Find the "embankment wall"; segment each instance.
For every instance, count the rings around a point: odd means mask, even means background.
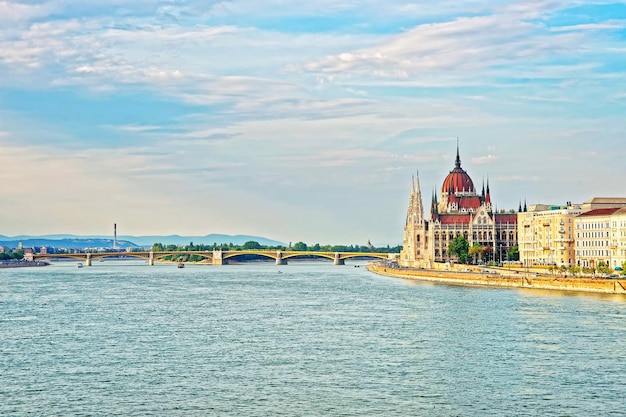
[[[506,275],[498,275],[469,272],[457,272],[421,269],[401,268],[391,268],[381,264],[370,264],[367,268],[372,272],[384,276],[461,285],[472,285],[505,287],[528,288],[568,291],[573,291],[618,294],[626,294],[626,279],[610,279],[568,278],[549,276],[528,276],[524,274]]]

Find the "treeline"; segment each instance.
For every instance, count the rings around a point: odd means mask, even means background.
[[[403,249],[401,245],[391,247],[388,245],[384,247],[374,247],[370,245],[321,245],[317,243],[310,246],[303,242],[298,242],[289,246],[274,246],[262,245],[255,241],[247,241],[243,245],[227,244],[216,244],[210,245],[203,244],[195,245],[191,241],[189,245],[164,245],[161,243],[154,243],[151,250],[155,252],[172,251],[204,251],[221,250],[225,251],[244,250],[268,250],[324,252],[364,252],[387,253],[398,253]]]
[[[4,252],[0,253],[0,261],[15,260],[20,260],[24,258],[24,250],[22,249],[18,249],[16,250],[9,250],[8,252]]]

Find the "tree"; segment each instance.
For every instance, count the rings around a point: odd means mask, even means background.
[[[605,261],[600,261],[597,268],[598,272],[602,274],[610,274],[612,271],[608,263],[604,262]]]
[[[165,251],[162,243],[154,243],[152,247],[152,251],[157,252]]]
[[[462,236],[456,236],[450,243],[448,249],[448,253],[451,254],[456,255],[460,261],[460,262],[465,263],[467,262],[469,248],[469,244],[467,240]]]
[[[304,243],[300,241],[301,242],[297,242],[293,245],[292,250],[297,251],[307,251],[307,245]]]
[[[254,241],[247,241],[242,245],[243,250],[257,250],[262,248],[261,246],[258,242]]]
[[[593,267],[584,266],[583,265],[582,270],[583,273],[588,275],[595,274],[595,268]]]
[[[508,253],[509,259],[511,261],[519,261],[519,247],[516,245],[510,249]]]
[[[478,261],[481,261],[483,256],[485,252],[485,248],[479,244],[478,243],[474,243],[471,248],[469,248],[468,252],[468,256],[472,258],[474,263],[476,263],[476,257],[478,257]]]

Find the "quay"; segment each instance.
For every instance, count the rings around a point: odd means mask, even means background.
[[[12,268],[33,267],[41,267],[50,265],[46,262],[42,261],[19,261],[15,260],[13,261],[6,261],[0,262],[0,268]]]
[[[456,285],[502,287],[585,292],[613,294],[626,294],[626,279],[616,279],[564,277],[548,275],[538,275],[520,272],[516,273],[498,274],[472,271],[466,272],[431,269],[419,269],[393,266],[379,262],[370,264],[366,267],[371,272],[385,276],[411,280],[435,282]]]

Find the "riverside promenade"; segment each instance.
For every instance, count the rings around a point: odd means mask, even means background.
[[[381,262],[368,264],[367,269],[372,272],[380,275],[412,280],[436,282],[457,285],[502,287],[525,288],[548,290],[569,291],[615,294],[626,294],[626,279],[602,279],[567,277],[561,277],[549,275],[538,275],[522,273],[502,274],[498,273],[464,272],[459,272],[440,270],[396,267]]]

